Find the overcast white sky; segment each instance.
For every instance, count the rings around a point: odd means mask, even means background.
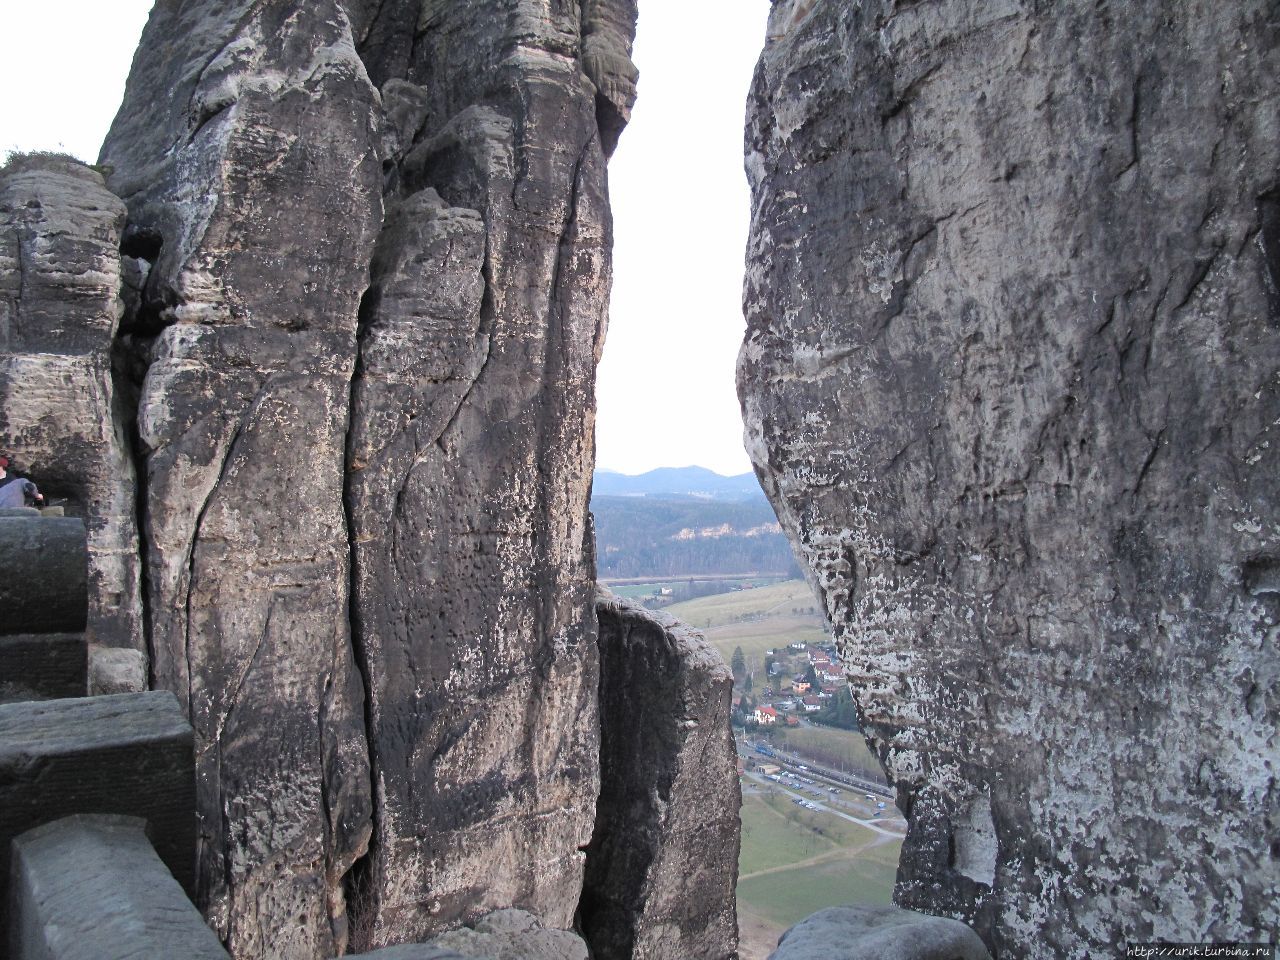
[[[741,311],[742,266],[750,199],[742,170],[743,108],[754,64],[763,43],[769,0],[643,0],[635,56],[642,73],[639,104],[612,162],[610,178],[616,229],[615,280],[609,333],[599,379],[598,465],[634,474],[661,466],[701,465],[727,474],[751,469],[742,447],[739,409],[734,388],[734,365],[744,326]],[[152,0],[3,0],[0,68],[0,150],[60,149],[92,163],[119,104],[128,70]]]
[[[633,474],[661,466],[701,465],[728,475],[749,471],[733,375],[744,328],[741,306],[743,263],[749,216],[749,197],[742,161],[746,94],[765,34],[769,0],[640,0],[641,17],[634,57],[641,71],[639,102],[609,169],[615,220],[615,273],[610,326],[599,374],[597,440],[599,466]]]
[[[60,150],[92,164],[119,105],[133,55],[152,0],[0,0],[0,91],[0,156],[12,150]]]

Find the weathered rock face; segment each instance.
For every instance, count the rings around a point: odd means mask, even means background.
[[[120,238],[125,220],[125,205],[105,187],[101,175],[76,161],[54,156],[32,156],[13,160],[0,171],[0,430],[21,468],[31,473],[47,498],[65,499],[67,514],[85,518],[89,534],[90,603],[87,636],[92,644],[141,651],[145,645],[139,593],[140,563],[135,508],[135,479],[125,422],[112,372],[112,347],[122,309]]]
[[[394,946],[359,955],[362,960],[505,960],[588,960],[587,946],[577,934],[567,930],[544,929],[537,918],[522,910],[509,909],[494,912],[482,918],[470,927],[464,927],[446,932],[426,943]]]
[[[610,220],[605,188],[605,155],[618,131],[597,121],[606,104],[619,125],[635,94],[622,80],[591,81],[625,74],[635,8],[629,4],[491,3],[485,13],[468,4],[414,2],[350,5],[361,55],[384,93],[387,214],[361,316],[359,363],[354,381],[347,498],[354,548],[353,616],[367,675],[371,750],[377,799],[373,848],[362,881],[366,904],[360,925],[371,944],[419,938],[502,906],[519,905],[561,928],[572,922],[598,795],[598,667],[592,602],[594,566],[585,520],[593,453],[594,373],[604,329],[610,278]]]
[[[737,777],[737,755],[729,722],[733,677],[719,653],[699,634],[670,617],[602,591],[597,604],[602,662],[601,705],[601,790],[594,836],[587,852],[586,885],[577,920],[595,956],[605,960],[729,960],[736,957],[738,938],[734,895],[739,847],[741,794]]]
[[[102,154],[127,205],[124,350],[139,381],[137,423],[143,463],[145,549],[154,681],[180,694],[197,732],[202,817],[201,904],[237,956],[311,957],[427,936],[504,906],[529,908],[553,927],[568,927],[579,898],[599,787],[598,669],[587,502],[593,451],[594,376],[608,303],[610,227],[603,166],[634,99],[632,0],[336,3],[169,1],[154,10],[121,112]]]
[[[755,195],[739,385],[756,469],[812,573],[842,648],[862,716],[911,820],[896,895],[902,904],[972,920],[997,956],[1060,957],[1131,940],[1259,940],[1278,923],[1280,832],[1275,764],[1280,699],[1277,423],[1280,419],[1279,33],[1272,6],[1259,0],[1231,4],[782,1],[776,3],[750,106],[747,164]]]
[[[174,2],[158,3],[147,26],[119,116],[102,151],[112,186],[130,206],[124,252],[140,258],[141,293],[125,328],[146,367],[136,415],[144,462],[146,556],[154,682],[178,694],[196,731],[200,814],[200,905],[237,956],[310,957],[339,953],[346,942],[342,878],[368,845],[371,799],[360,691],[348,624],[349,547],[342,498],[351,373],[354,366],[358,307],[382,213],[380,159],[375,144],[379,100],[353,47],[346,16],[336,2]]]

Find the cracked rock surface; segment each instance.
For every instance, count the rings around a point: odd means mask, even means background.
[[[352,611],[367,682],[370,753],[376,796],[372,849],[359,877],[368,901],[359,922],[371,945],[426,936],[499,907],[521,906],[559,929],[572,924],[599,790],[599,661],[595,639],[593,546],[588,535],[587,505],[593,460],[594,378],[604,331],[610,280],[611,225],[604,164],[635,96],[629,53],[636,12],[630,3],[549,4],[524,0],[473,4],[395,0],[365,4],[349,3],[358,48],[383,97],[386,221],[373,258],[371,284],[362,307],[348,454],[347,500],[354,560]]]
[[[838,957],[842,960],[992,960],[981,939],[966,925],[953,919],[925,915],[890,905],[858,905],[827,908],[805,919],[785,933],[768,960],[812,960],[825,957]]]
[[[582,938],[570,930],[545,929],[536,917],[523,910],[509,909],[494,912],[466,927],[450,930],[425,943],[387,947],[359,956],[365,960],[588,960],[588,949]]]
[[[864,725],[911,819],[895,894],[899,904],[970,921],[997,957],[1076,956],[1126,940],[1261,940],[1280,920],[1277,909],[1280,559],[1276,423],[1280,422],[1279,27],[1272,4],[1035,2],[778,0],[750,100],[747,161],[754,202],[745,297],[749,327],[738,370],[750,452],[772,502],[807,566],[840,645]]]
[[[503,906],[528,908],[554,928],[571,924],[600,787],[597,647],[587,503],[593,454],[594,380],[607,310],[611,239],[604,164],[630,111],[636,74],[628,58],[636,8],[630,0],[550,5],[530,0],[321,3],[175,0],[153,10],[120,113],[102,152],[110,185],[129,205],[123,243],[125,312],[117,352],[134,392],[153,682],[178,694],[196,730],[201,828],[199,904],[236,956],[314,957],[426,938]]]
[[[377,948],[442,955],[441,931],[459,955],[583,958],[588,947],[568,930],[587,901],[602,952],[650,960],[732,957],[739,800],[728,724],[730,675],[711,647],[675,623],[623,605],[599,608],[607,629],[599,643],[588,498],[593,460],[594,380],[607,314],[612,236],[604,167],[635,99],[632,0],[433,2],[165,1],[155,6],[99,169],[51,157],[18,160],[0,175],[0,293],[8,430],[52,487],[64,461],[89,519],[99,648],[91,673],[95,692],[150,685],[173,692],[194,729],[198,833],[196,903],[234,957],[306,960]]]
[[[349,548],[342,499],[351,374],[355,363],[358,308],[382,214],[380,159],[375,145],[379,100],[355,51],[345,15],[336,2],[189,3],[158,4],[145,31],[121,110],[102,152],[112,186],[130,206],[125,246],[146,261],[146,279],[126,326],[143,370],[138,407],[154,683],[177,693],[196,732],[200,823],[199,904],[235,956],[312,957],[340,952],[347,940],[342,878],[368,846],[372,806],[360,684],[348,623]]]

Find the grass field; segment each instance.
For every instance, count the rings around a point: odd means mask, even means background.
[[[875,837],[859,825],[823,812],[810,811],[795,804],[780,790],[772,793],[762,792],[751,795],[755,806],[761,808],[761,814],[772,814],[772,818],[762,819],[762,827],[771,828],[779,818],[790,827],[807,835],[814,845],[812,852],[790,858],[777,857],[768,865],[776,867],[781,864],[794,862],[839,848],[861,847]],[[744,872],[755,872],[740,863]]]
[[[744,935],[742,960],[764,960],[779,935],[792,924],[824,907],[853,903],[890,903],[901,842],[889,840],[842,819],[797,807],[779,792],[771,795],[757,789],[749,789],[744,797],[742,847],[737,895]]]
[[[797,611],[808,615],[811,607],[814,615],[820,618],[816,600],[807,584],[799,580],[792,580],[765,587],[716,595],[678,603],[667,608],[670,613],[693,626],[703,628],[722,626],[764,616],[785,616]]]
[[[821,862],[740,879],[737,889],[738,900],[746,910],[785,928],[826,907],[855,903],[886,904],[891,902],[900,842],[894,841],[855,852],[851,851]]]
[[[756,667],[763,670],[763,661],[766,650],[785,646],[790,643],[798,641],[813,644],[824,642],[828,638],[820,618],[781,616],[754,622],[731,624],[702,630],[707,638],[729,662],[735,648],[741,646],[748,661],[756,661]]]
[[[742,849],[739,862],[740,873],[747,874],[777,866],[799,862],[830,851],[836,847],[833,842],[810,829],[804,821],[788,817],[779,807],[779,800],[767,798],[760,794],[749,794],[745,799],[741,812],[742,822]],[[801,812],[799,807],[783,799],[780,803],[790,807],[792,811]]]
[[[792,642],[821,643],[827,639],[824,622],[806,582],[794,580],[755,589],[724,594],[673,604],[666,611],[702,631],[727,661],[731,659],[734,648],[741,646],[747,659],[762,669],[765,650],[783,647]]]
[[[629,599],[637,599],[653,595],[660,585],[653,583],[645,584],[621,585],[612,585],[608,588],[618,596]]]

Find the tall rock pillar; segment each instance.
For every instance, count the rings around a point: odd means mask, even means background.
[[[586,512],[593,463],[594,379],[607,315],[612,240],[604,165],[634,99],[634,71],[627,56],[636,12],[629,1],[564,4],[516,0],[476,4],[398,2],[350,5],[359,48],[386,104],[387,216],[361,317],[360,358],[354,383],[347,497],[354,548],[353,613],[368,677],[370,734],[376,801],[373,849],[359,881],[367,907],[360,926],[371,944],[419,938],[503,906],[520,906],[556,928],[570,926],[583,881],[584,849],[591,838],[599,783],[598,661],[593,603],[594,563]]]
[[[155,683],[178,694],[197,733],[201,906],[236,956],[310,958],[340,953],[347,937],[342,878],[368,845],[370,797],[359,678],[353,658],[348,617],[349,551],[342,496],[351,373],[355,363],[358,307],[382,213],[380,164],[375,145],[378,99],[354,48],[347,18],[337,2],[160,0],[146,28],[119,116],[102,150],[110,185],[129,205],[126,249],[143,261],[141,293],[126,324],[143,377],[138,411],[145,507],[144,529]]]
[[[125,222],[125,206],[107,190],[99,173],[69,158],[39,155],[12,159],[0,172],[0,430],[17,465],[30,473],[48,499],[64,501],[67,514],[85,517],[89,535],[90,604],[87,636],[92,645],[142,651],[145,645],[140,592],[140,556],[135,512],[136,488],[130,449],[130,425],[113,371],[113,346],[122,314],[120,241]]]

